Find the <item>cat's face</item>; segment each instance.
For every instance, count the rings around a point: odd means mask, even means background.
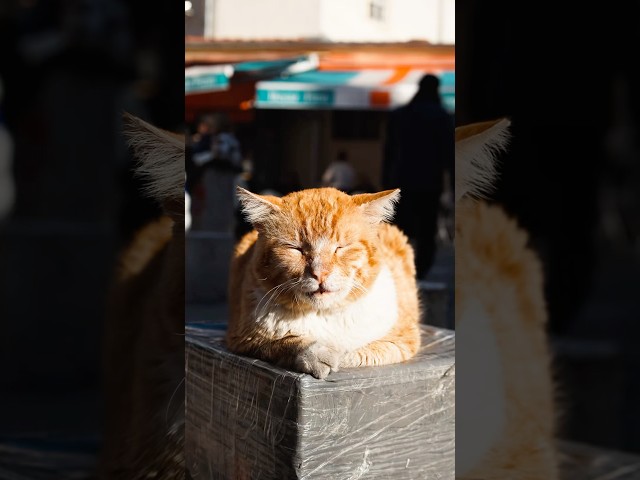
[[[377,225],[392,214],[393,202],[397,199],[398,191],[389,191],[378,194],[350,196],[334,189],[315,189],[292,193],[282,198],[258,196],[245,191],[241,196],[245,212],[258,230],[261,249],[261,257],[258,269],[259,278],[264,282],[265,298],[261,299],[263,304],[287,304],[292,307],[309,308],[320,310],[338,307],[366,293],[367,287],[378,272],[380,267],[377,253]]]

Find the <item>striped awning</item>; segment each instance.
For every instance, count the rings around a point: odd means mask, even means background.
[[[422,70],[402,69],[367,69],[355,71],[312,71],[270,80],[260,81],[256,85],[255,107],[265,109],[345,109],[382,110],[391,109],[405,104],[417,93],[419,79],[426,73],[433,73],[441,78],[441,94],[445,107],[452,113],[455,108],[455,71],[426,72]]]
[[[267,61],[247,61],[234,64],[234,77],[244,78],[252,78],[258,80],[291,75],[309,71],[316,70],[319,66],[319,59],[318,55],[314,53],[310,54]]]
[[[317,69],[319,64],[318,55],[312,53],[305,55],[268,61],[250,61],[231,64],[204,66],[194,66],[185,68],[185,94],[199,94],[225,90],[229,89],[232,76],[234,81],[259,80],[263,79],[297,74]]]

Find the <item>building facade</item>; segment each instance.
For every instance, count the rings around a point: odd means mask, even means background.
[[[212,40],[258,40],[265,39],[310,40],[336,42],[388,42],[427,41],[433,44],[446,44],[451,45],[455,43],[455,0],[237,0],[192,0],[190,12],[185,11],[188,35],[199,35]],[[196,21],[202,15],[202,21]]]

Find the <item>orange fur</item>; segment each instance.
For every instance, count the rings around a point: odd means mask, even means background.
[[[322,378],[338,368],[395,363],[413,357],[419,346],[419,307],[412,250],[405,236],[395,227],[383,222],[391,215],[398,191],[350,196],[330,187],[292,193],[282,198],[261,196],[240,190],[245,212],[257,228],[239,241],[232,261],[229,286],[230,320],[227,335],[227,345],[232,351],[247,354]],[[352,306],[368,303],[369,293],[384,275],[383,270],[390,273],[397,297],[393,304],[385,304],[380,318],[372,319],[372,325],[397,316],[397,320],[377,337],[357,347],[348,348],[314,336],[315,323],[326,322],[328,330],[340,334],[340,322],[354,319],[344,317]],[[363,321],[363,326],[354,327],[357,333],[366,326],[367,319],[355,319],[355,323]],[[279,332],[280,319],[291,327]],[[304,333],[299,329],[305,321],[308,326]]]
[[[470,365],[468,374],[482,376],[485,387],[497,390],[487,395],[494,401],[474,404],[474,415],[490,429],[498,424],[495,434],[476,462],[464,471],[457,471],[457,478],[554,480],[558,478],[557,456],[554,439],[555,427],[554,398],[549,350],[545,333],[546,309],[543,294],[543,277],[541,265],[535,254],[527,246],[528,236],[502,209],[467,197],[460,200],[456,206],[456,327],[458,336],[469,339],[486,336],[497,351],[479,350],[477,361]],[[486,122],[457,129],[456,141],[483,134],[497,122]],[[477,325],[485,316],[488,320],[486,325]],[[495,354],[497,361],[484,360]],[[461,457],[471,453],[460,451]]]

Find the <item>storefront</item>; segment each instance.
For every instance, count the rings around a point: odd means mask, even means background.
[[[417,91],[419,81],[427,71],[401,68],[397,69],[368,69],[349,71],[331,71],[321,70],[257,82],[254,107],[258,112],[259,123],[271,132],[256,152],[256,174],[261,181],[278,185],[295,176],[301,188],[318,186],[323,170],[343,151],[350,162],[360,174],[363,188],[380,188],[387,116],[389,111],[409,102]],[[446,109],[453,115],[455,107],[455,73],[451,71],[435,71],[441,80],[441,96]],[[271,168],[277,161],[279,169]]]
[[[200,114],[213,111],[226,113],[235,126],[247,155],[254,164],[253,178],[256,189],[274,189],[284,193],[293,188],[316,187],[324,170],[341,150],[362,176],[362,182],[376,189],[380,184],[387,115],[390,110],[408,102],[416,92],[419,80],[426,72],[440,76],[443,103],[452,114],[455,108],[455,56],[453,47],[431,46],[419,43],[357,45],[286,42],[270,45],[241,43],[230,45],[226,43],[210,48],[187,49],[186,63],[193,65],[219,61],[218,67],[232,69],[228,84],[218,90],[188,92],[185,79],[185,102],[187,122],[194,122]]]

